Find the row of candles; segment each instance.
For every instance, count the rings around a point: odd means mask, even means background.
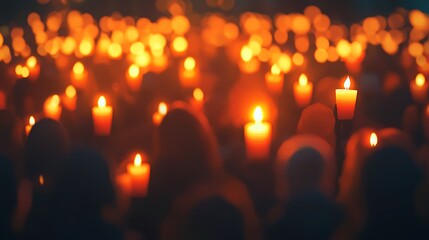
[[[62,105],[73,112],[76,107],[76,97],[77,99],[76,89],[71,85],[66,88],[65,92],[62,96],[54,95],[48,98],[44,104],[44,111],[45,117],[59,120],[62,112]],[[353,118],[357,94],[357,90],[350,90],[351,80],[347,77],[344,83],[344,89],[336,89],[335,94],[336,98],[337,116],[339,120],[348,120]],[[100,96],[97,102],[97,106],[93,107],[92,112],[94,127],[95,135],[105,136],[109,135],[111,130],[113,110],[112,106],[108,106],[105,96]],[[294,85],[294,95],[297,105],[301,107],[305,107],[311,102],[313,86],[308,80],[305,74],[301,74],[298,81]],[[417,102],[424,103],[427,99],[427,94],[429,86],[426,82],[424,75],[418,74],[415,79],[415,81],[411,81],[410,88],[413,99]],[[276,65],[272,65],[271,72],[266,74],[266,80],[269,89],[275,93],[281,92],[283,85],[283,77],[277,72]],[[161,122],[162,118],[167,112],[167,103],[161,102],[158,107],[158,112],[154,113],[153,118],[153,122],[157,125]],[[204,95],[203,91],[199,88],[195,88],[193,94],[193,104],[200,109],[203,103]],[[255,122],[262,121],[263,117],[262,109],[257,107],[254,114]],[[5,95],[0,90],[0,108],[5,108]],[[265,132],[263,138],[268,138],[271,134],[271,128],[263,128]],[[254,128],[249,128],[249,134],[259,138],[259,134],[250,134]],[[29,125],[34,124],[34,118],[32,115],[29,120]],[[256,128],[256,133],[262,128]]]

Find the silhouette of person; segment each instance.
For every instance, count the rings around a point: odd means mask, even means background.
[[[59,168],[70,150],[70,143],[68,135],[61,123],[51,119],[42,119],[33,126],[28,136],[25,148],[25,165],[27,178],[32,184],[29,188],[23,189],[31,192],[23,193],[21,196],[31,199],[30,206],[24,206],[24,208],[31,207],[24,229],[24,239],[43,239],[48,237],[50,233],[49,218],[47,217],[48,211],[51,207],[52,203],[50,197],[53,183],[55,183],[59,173]]]
[[[367,208],[367,220],[364,229],[361,234],[361,239],[427,239],[429,236],[428,228],[423,223],[415,214],[415,196],[417,188],[422,179],[422,173],[410,155],[403,150],[395,147],[388,147],[380,150],[371,155],[364,166],[362,174],[363,187],[365,195],[365,200]]]
[[[9,159],[8,159],[0,154],[0,196],[1,194],[0,203],[0,239],[9,240],[14,238],[14,234],[12,228],[12,215],[16,207],[17,203],[17,188],[15,176],[12,164]]]
[[[52,198],[53,208],[50,214],[55,222],[51,223],[54,227],[51,231],[55,239],[122,239],[121,233],[117,227],[109,222],[105,217],[105,213],[114,205],[115,199],[114,189],[110,177],[108,165],[101,155],[91,150],[76,150],[64,161],[60,169],[58,178],[54,184],[52,192]]]
[[[277,155],[277,179],[278,203],[270,213],[267,220],[266,233],[266,239],[330,239],[341,220],[342,216],[341,210],[332,200],[333,196],[329,189],[334,187],[335,181],[326,175],[327,172],[334,174],[335,170],[333,154],[332,149],[328,143],[322,139],[318,137],[310,135],[300,135],[288,140],[283,143],[280,148]]]

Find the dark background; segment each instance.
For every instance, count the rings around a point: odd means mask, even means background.
[[[249,11],[259,12],[270,15],[280,12],[288,13],[293,12],[302,12],[305,7],[309,5],[316,5],[320,7],[323,12],[328,14],[332,20],[347,23],[359,21],[365,17],[373,15],[386,15],[390,13],[398,7],[403,7],[407,9],[419,9],[425,12],[429,13],[429,0],[235,0],[235,4],[232,9],[224,12],[229,15],[237,15],[242,12]],[[66,0],[68,2],[68,7],[91,13],[96,17],[105,15],[109,15],[116,11],[124,15],[137,16],[144,16],[153,20],[165,14],[156,10],[156,0]],[[57,8],[51,3],[43,5],[39,4],[36,0],[0,0],[0,25],[24,21],[29,11],[36,11],[42,13]],[[209,7],[205,0],[186,0],[192,2],[194,11],[203,13],[204,12],[223,11],[219,8]],[[49,0],[54,2],[60,0]]]

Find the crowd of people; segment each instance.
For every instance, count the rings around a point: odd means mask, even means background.
[[[150,182],[147,196],[137,198],[123,195],[116,185],[112,164],[104,158],[99,149],[74,146],[61,122],[43,118],[34,125],[24,142],[21,122],[11,111],[0,110],[0,206],[0,239],[227,239],[429,239],[429,205],[428,156],[423,147],[417,151],[410,136],[402,130],[390,128],[378,131],[378,146],[369,145],[369,136],[372,131],[364,128],[354,132],[347,142],[344,161],[340,164],[337,159],[334,127],[317,128],[317,121],[324,121],[322,115],[317,119],[305,120],[306,112],[314,110],[320,111],[321,107],[309,106],[303,113],[299,122],[297,134],[284,141],[277,150],[272,161],[256,162],[246,161],[239,171],[230,171],[227,167],[215,135],[205,115],[182,102],[175,102],[157,129],[154,141],[155,151],[152,157]]]

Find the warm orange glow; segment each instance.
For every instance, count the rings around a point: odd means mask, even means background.
[[[249,62],[253,57],[253,53],[250,47],[246,46],[243,46],[241,50],[241,51],[240,55],[242,60],[245,62]]]
[[[76,96],[76,89],[71,85],[70,85],[66,88],[65,93],[68,98],[72,98]]]
[[[60,99],[58,95],[54,95],[51,97],[50,104],[50,105],[54,106],[58,106],[60,103]]]
[[[261,107],[260,106],[256,106],[258,107],[255,107],[253,114],[254,121],[257,123],[261,123],[263,120],[263,111]]]
[[[145,47],[143,43],[141,42],[137,42],[133,43],[130,47],[130,52],[135,55],[137,55],[141,54],[145,52]]]
[[[302,86],[306,86],[308,83],[308,79],[307,77],[304,73],[300,75],[299,80],[299,85]]]
[[[350,43],[346,40],[343,39],[339,41],[336,47],[337,52],[340,57],[345,58],[349,56],[351,52],[351,48]]]
[[[202,90],[203,89],[197,88],[195,90],[194,88],[193,95],[194,99],[198,101],[202,101],[204,98],[204,94]]]
[[[280,68],[284,73],[288,73],[291,69],[292,65],[292,62],[290,58],[290,56],[284,53],[279,56],[277,63]]]
[[[86,56],[90,55],[93,50],[93,44],[92,40],[87,39],[83,39],[80,43],[79,45],[79,49],[80,53],[84,56]]]
[[[118,43],[111,43],[108,48],[108,53],[111,58],[115,59],[120,58],[120,57],[122,54],[122,48],[120,44]]]
[[[164,102],[160,102],[158,106],[158,111],[161,115],[165,116],[167,114],[168,108],[166,103]]]
[[[196,62],[194,58],[190,57],[187,57],[184,62],[184,66],[185,70],[190,71],[194,70],[196,66]]]
[[[425,76],[423,74],[419,73],[416,77],[415,80],[416,85],[420,87],[424,86],[426,79],[425,81]]]
[[[180,36],[174,39],[172,43],[172,47],[176,52],[181,53],[185,52],[187,50],[188,46],[188,42],[184,37]]]
[[[29,121],[29,125],[32,126],[35,124],[35,118],[32,116],[30,116]]]
[[[37,58],[35,56],[31,56],[27,59],[26,64],[29,68],[34,68],[37,64]]]
[[[98,107],[101,108],[102,108],[106,107],[107,103],[106,104],[106,100],[104,96],[100,96],[97,103],[98,103]]]
[[[45,185],[44,184],[44,176],[42,175],[40,175],[38,180],[39,180],[40,187],[41,186]]]
[[[347,90],[349,90],[351,85],[351,82],[349,76],[347,76],[347,78],[344,83],[344,88]]]
[[[137,153],[135,156],[134,161],[134,166],[141,166],[142,162],[142,158],[141,154]]]
[[[277,76],[281,74],[281,70],[278,66],[277,64],[273,64],[271,68],[271,73],[272,75],[276,75]]]
[[[372,132],[370,137],[370,141],[368,142],[370,142],[370,146],[372,147],[376,147],[378,142],[378,138],[375,132]]]
[[[83,74],[85,70],[84,65],[80,62],[76,62],[73,66],[73,73],[77,75]]]
[[[132,64],[128,69],[128,75],[132,78],[137,78],[139,76],[140,72],[140,70],[138,66],[134,64]]]
[[[18,64],[15,68],[15,71],[16,75],[21,76],[22,74],[22,66]]]

